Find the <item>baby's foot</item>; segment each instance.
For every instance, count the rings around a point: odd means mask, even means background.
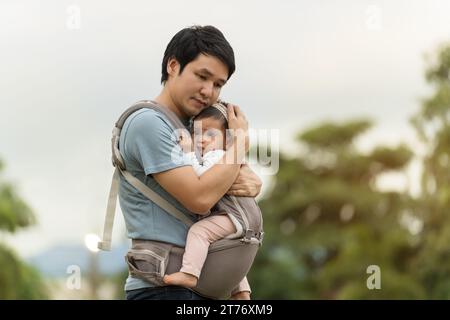
[[[181,272],[177,272],[169,275],[165,275],[163,278],[163,282],[166,284],[171,285],[176,285],[191,288],[195,287],[197,284],[197,279],[198,278],[193,275],[187,273]]]

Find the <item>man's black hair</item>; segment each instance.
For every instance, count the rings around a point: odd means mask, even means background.
[[[203,54],[213,56],[222,61],[228,68],[228,80],[235,71],[235,62],[233,49],[220,30],[212,26],[193,26],[181,30],[170,41],[165,51],[162,63],[162,72],[161,83],[164,83],[168,79],[167,64],[170,58],[174,58],[180,63],[180,69],[179,73],[181,74],[187,64],[196,59],[199,54]]]

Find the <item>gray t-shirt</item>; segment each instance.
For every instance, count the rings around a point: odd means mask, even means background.
[[[191,213],[178,201],[161,187],[151,175],[157,173],[183,166],[192,165],[189,158],[185,157],[173,134],[174,128],[166,118],[155,110],[141,109],[129,116],[125,122],[120,137],[119,148],[127,169],[131,174],[143,182],[150,188],[163,197],[180,210],[191,216],[194,223],[197,217]],[[184,247],[185,245],[188,228],[184,223],[176,219],[143,195],[121,177],[119,188],[119,201],[124,216],[128,237],[134,239],[142,239],[162,241]],[[154,286],[151,283],[129,276],[125,285],[125,291]]]

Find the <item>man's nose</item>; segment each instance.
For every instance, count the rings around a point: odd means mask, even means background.
[[[214,85],[212,82],[208,81],[207,81],[205,82],[204,82],[202,87],[201,92],[200,92],[203,97],[204,98],[209,100],[212,97],[213,93]]]

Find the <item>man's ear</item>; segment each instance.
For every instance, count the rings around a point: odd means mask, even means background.
[[[179,74],[180,65],[178,61],[173,57],[168,60],[167,67],[166,65],[168,75],[173,77]]]

